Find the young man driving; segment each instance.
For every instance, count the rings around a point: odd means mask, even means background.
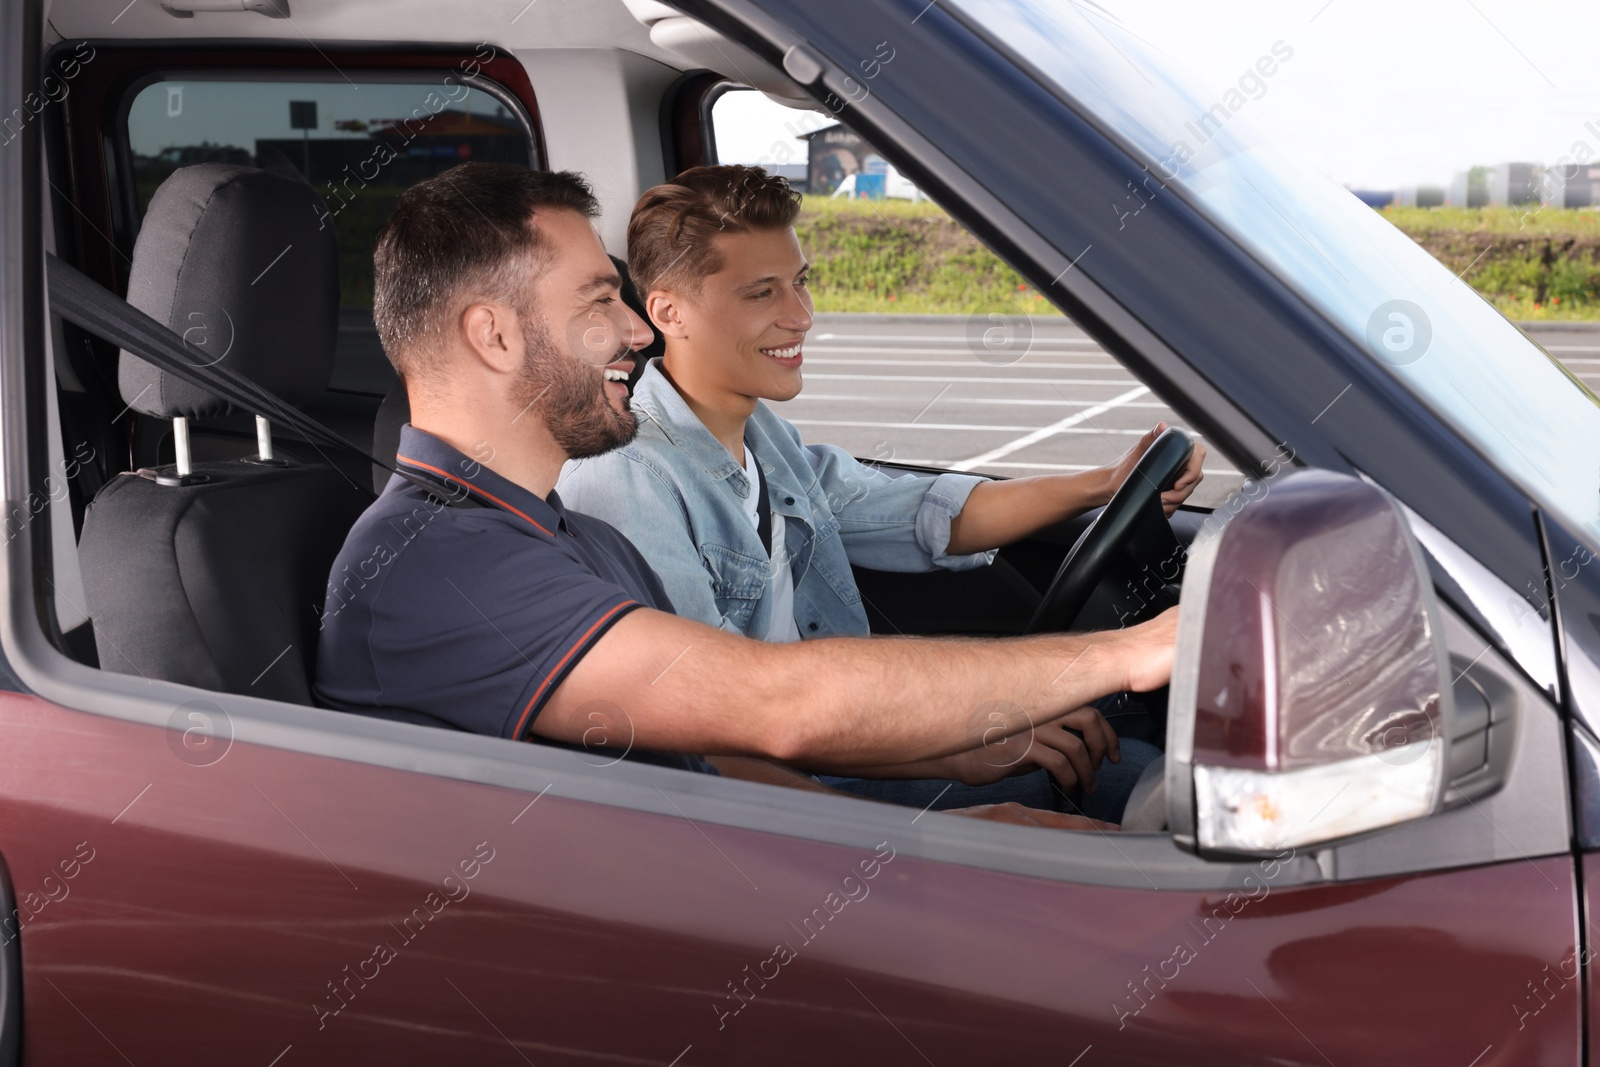
[[[856,774],[940,765],[956,777],[1000,779],[1017,767],[1084,768],[1118,746],[1099,714],[1081,717],[1083,740],[1066,730],[1063,718],[1110,692],[1157,689],[1170,678],[1176,613],[1114,633],[988,641],[839,638],[780,645],[756,641],[674,615],[658,580],[632,546],[605,523],[566,510],[553,489],[563,462],[624,445],[637,432],[623,381],[649,331],[620,301],[619,277],[592,228],[598,205],[581,177],[471,162],[408,189],[381,235],[376,254],[374,312],[381,339],[409,394],[412,422],[403,428],[396,476],[353,528],[333,569],[318,658],[316,696],[327,705],[512,738],[660,753],[712,754],[724,772],[806,788],[823,788],[767,760],[814,772]],[[996,804],[966,813],[1042,825],[1084,827],[1087,819]],[[994,744],[1020,734],[1028,749],[1020,762],[994,756]],[[682,764],[705,770],[697,755]]]
[[[1079,473],[995,481],[971,475],[897,476],[862,464],[836,445],[804,445],[800,431],[763,402],[793,400],[803,389],[804,340],[813,323],[807,261],[794,228],[801,200],[785,180],[756,166],[696,166],[641,195],[628,224],[629,268],[652,323],[665,339],[665,354],[645,368],[630,397],[641,428],[632,444],[566,465],[557,488],[569,506],[610,523],[636,547],[659,576],[678,613],[747,636],[776,642],[869,634],[868,618],[851,567],[903,572],[971,569],[992,563],[996,549],[1107,502],[1163,428],[1158,426],[1113,464]],[[1098,817],[1116,820],[1143,767],[1158,755],[1152,721],[1142,712],[1111,716],[1122,738],[1120,763],[1092,768],[1090,777],[1038,771],[976,786],[953,780],[825,778],[839,789],[915,806],[1015,799],[1034,807],[1069,806]],[[1199,484],[1205,449],[1199,446],[1162,503],[1170,515]]]

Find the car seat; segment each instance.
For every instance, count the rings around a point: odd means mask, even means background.
[[[119,392],[131,409],[173,422],[176,463],[123,473],[102,487],[86,511],[79,548],[88,609],[102,668],[228,692],[310,704],[320,613],[331,563],[372,494],[328,463],[305,463],[273,455],[270,425],[257,413],[258,453],[252,457],[190,464],[188,422],[235,413],[230,403],[123,350],[119,358]],[[337,249],[318,196],[308,185],[250,167],[206,163],[177,170],[155,191],[136,243],[126,300],[182,336],[197,358],[220,362],[298,407],[324,391],[331,375],[339,305]]]

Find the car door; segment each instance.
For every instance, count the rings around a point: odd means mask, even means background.
[[[5,778],[6,858],[20,906],[28,1057],[44,1062],[350,1060],[593,1062],[815,1062],[817,1058],[1006,1062],[1098,1050],[1120,1062],[1333,1062],[1454,1063],[1494,1048],[1485,1062],[1571,1062],[1579,1032],[1577,998],[1540,985],[1575,952],[1575,873],[1565,853],[1416,873],[1437,834],[1472,837],[1483,819],[1509,833],[1499,852],[1547,850],[1551,839],[1508,821],[1561,795],[1560,780],[1532,748],[1559,752],[1556,715],[1522,682],[1525,751],[1501,795],[1384,845],[1223,865],[1184,856],[1165,834],[1055,835],[827,797],[800,806],[771,788],[624,764],[539,767],[488,738],[402,756],[399,735],[427,729],[359,722],[342,738],[317,730],[318,755],[282,746],[295,723],[258,724],[204,703],[184,709],[173,729],[13,694],[2,704],[13,756]],[[1473,667],[1516,685],[1516,673],[1491,653]],[[1517,915],[1514,937],[1486,917]],[[275,728],[277,745],[245,738]]]

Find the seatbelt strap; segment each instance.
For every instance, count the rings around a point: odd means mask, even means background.
[[[757,506],[757,533],[765,550],[770,559],[772,549],[771,538],[772,519],[768,487],[760,460],[751,451],[752,463],[756,470],[758,491]]]
[[[258,384],[218,362],[199,362],[177,333],[92,280],[53,254],[46,254],[49,304],[58,314],[96,336],[136,355],[164,371],[222,398],[238,408],[299,432],[307,441],[345,451],[406,479],[447,504],[456,504],[467,492],[447,489],[375,457]]]

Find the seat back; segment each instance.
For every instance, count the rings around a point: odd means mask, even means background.
[[[371,498],[353,489],[344,475],[326,466],[266,467],[231,461],[195,465],[206,480],[186,485],[161,485],[148,475],[128,473],[110,480],[97,495],[86,514],[79,550],[101,668],[217,690],[310,704],[320,617],[330,569],[347,533]]]
[[[198,464],[183,479],[169,466],[123,474],[103,486],[85,513],[79,556],[99,658],[103,669],[310,705],[320,613],[330,568],[351,526],[373,496],[327,465],[250,457]],[[135,247],[127,301],[184,336],[198,358],[224,363],[292,403],[301,404],[325,390],[331,373],[338,301],[337,254],[319,199],[309,186],[252,168],[209,164],[179,169],[154,194]],[[235,413],[227,402],[123,350],[118,374],[122,398],[136,411],[162,418],[204,419]]]

